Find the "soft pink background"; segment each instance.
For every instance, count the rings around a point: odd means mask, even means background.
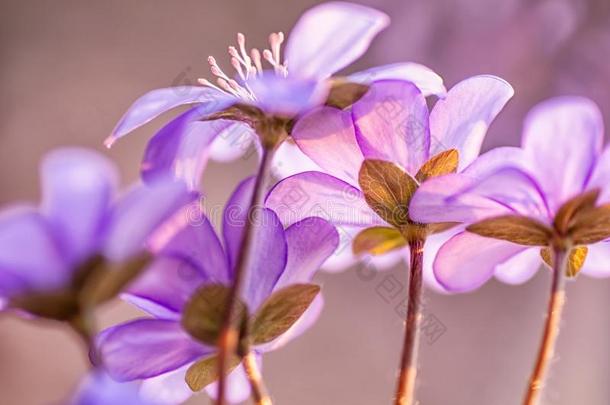
[[[102,150],[101,142],[130,102],[149,89],[187,82],[208,74],[205,59],[211,53],[228,67],[225,51],[238,30],[247,34],[252,45],[263,46],[270,30],[289,30],[301,12],[316,1],[119,0],[87,1],[3,0],[0,21],[0,203],[38,198],[38,161],[48,149],[67,144],[85,145]],[[390,13],[394,24],[374,42],[372,49],[354,68],[407,60],[428,64],[444,76],[449,86],[471,74],[490,73],[502,76],[514,85],[517,95],[491,129],[485,147],[518,143],[522,117],[535,102],[556,94],[581,94],[594,98],[610,119],[610,3],[606,0],[587,1],[465,0],[460,1],[424,0],[373,0],[366,2]],[[309,333],[293,344],[266,357],[264,374],[277,405],[390,404],[403,324],[394,309],[403,297],[391,299],[377,292],[405,279],[401,268],[365,280],[354,271],[320,277],[327,303],[323,318]],[[454,296],[427,295],[426,308],[448,328],[434,344],[423,343],[418,397],[423,405],[514,405],[520,401],[539,338],[548,289],[549,275],[541,271],[532,282],[515,288],[492,282],[473,294]],[[545,405],[606,405],[610,403],[610,281],[582,278],[568,286],[568,302],[554,370],[551,374]],[[62,398],[87,367],[80,345],[60,324],[27,323],[8,315],[0,315],[0,404],[46,404]],[[234,184],[252,171],[253,162],[240,160],[229,165],[212,164],[205,176],[205,187],[212,204],[223,203]],[[119,164],[126,182],[137,179],[139,161],[147,138],[162,120],[139,130],[107,153]],[[117,302],[100,310],[103,325],[134,316],[136,312]],[[207,403],[202,395],[192,403]]]

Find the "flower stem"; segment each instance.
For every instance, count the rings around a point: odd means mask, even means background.
[[[251,351],[243,358],[243,363],[246,374],[251,387],[252,397],[256,405],[272,405],[272,402],[268,394],[260,371],[254,355]]]
[[[536,363],[532,374],[530,380],[524,403],[524,405],[536,405],[540,403],[542,390],[549,367],[550,362],[553,358],[557,339],[558,338],[561,316],[565,301],[565,282],[567,261],[568,255],[566,249],[555,248],[553,260],[553,273],[552,286],[544,332]]]
[[[236,317],[238,308],[237,304],[246,270],[250,254],[253,227],[252,224],[255,210],[259,208],[263,202],[266,180],[269,174],[273,153],[273,149],[263,147],[261,159],[248,212],[246,223],[244,228],[240,245],[240,250],[235,267],[235,272],[229,294],[218,344],[218,370],[219,372],[217,402],[218,405],[225,405],[227,358],[235,352],[239,338],[239,331],[232,321]]]
[[[417,368],[418,349],[419,341],[419,328],[421,317],[421,306],[423,290],[423,252],[425,240],[421,239],[417,239],[409,242],[410,254],[410,271],[408,287],[408,302],[406,318],[404,341],[395,401],[395,405],[413,405]]]

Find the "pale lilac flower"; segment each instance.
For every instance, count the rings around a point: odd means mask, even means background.
[[[573,198],[596,189],[601,190],[596,204],[604,205],[610,202],[610,147],[603,148],[603,123],[600,111],[591,100],[575,97],[559,97],[544,102],[533,108],[525,122],[521,148],[500,148],[484,154],[461,174],[452,174],[432,179],[421,186],[411,202],[410,213],[417,221],[455,221],[470,223],[504,215],[517,215],[527,217],[553,228],[553,222],[561,206]],[[434,272],[439,282],[450,291],[461,292],[476,289],[494,276],[507,283],[523,283],[533,276],[542,263],[541,246],[529,246],[481,236],[468,232],[461,232],[449,240],[440,250],[434,262]],[[595,277],[609,277],[610,244],[604,241],[588,245],[582,273]]]
[[[190,212],[194,222],[177,226],[174,236],[165,244],[160,244],[156,260],[140,280],[130,289],[126,299],[149,313],[152,317],[139,319],[107,329],[100,334],[98,341],[99,351],[111,376],[120,381],[143,379],[142,394],[169,402],[182,402],[192,394],[185,381],[186,370],[196,361],[215,354],[217,349],[195,339],[181,326],[182,311],[189,300],[200,287],[207,284],[229,284],[232,278],[254,183],[254,177],[241,183],[226,206],[223,217],[223,242],[217,235],[208,219],[195,209]],[[338,246],[338,234],[329,223],[319,218],[307,218],[285,229],[271,210],[262,209],[253,224],[256,237],[253,246],[252,259],[247,270],[242,297],[250,313],[254,312],[271,293],[293,284],[310,282],[317,269]],[[314,323],[322,308],[322,296],[318,295],[300,319],[282,335],[269,343],[251,348],[260,364],[263,353],[277,349],[301,334]],[[243,368],[240,364],[229,376],[228,385],[230,402],[239,402],[248,397],[250,391]],[[216,395],[215,383],[205,388],[210,395]]]
[[[368,206],[358,181],[359,171],[365,158],[383,159],[398,165],[412,177],[430,157],[453,148],[459,152],[459,171],[475,161],[488,127],[513,93],[511,86],[503,80],[492,76],[475,76],[457,84],[429,112],[424,95],[415,85],[402,81],[384,80],[373,83],[368,92],[347,111],[328,107],[321,107],[303,116],[295,125],[292,136],[300,149],[320,169],[288,177],[275,186],[269,194],[266,204],[275,211],[283,222],[288,225],[306,216],[319,215],[336,225],[345,241],[342,251],[337,253],[327,265],[334,269],[345,268],[360,258],[353,256],[349,244],[354,236],[363,229],[389,225]],[[429,243],[431,247],[438,245],[434,239],[438,237],[448,238],[454,230],[443,234],[431,235]],[[430,268],[430,256],[427,249],[425,263]],[[404,252],[394,253],[396,259],[403,258]],[[435,283],[428,273],[429,283]]]
[[[182,184],[170,179],[160,179],[147,185],[137,185],[119,199],[115,199],[118,177],[116,167],[102,155],[91,150],[76,148],[64,148],[53,151],[46,156],[41,166],[42,200],[40,206],[21,204],[7,208],[0,213],[0,297],[8,308],[30,295],[56,294],[76,288],[84,282],[89,263],[101,261],[119,263],[130,259],[144,251],[144,243],[155,230],[180,207],[195,198]],[[43,312],[52,309],[42,308]]]
[[[85,377],[74,394],[72,399],[68,403],[68,405],[152,405],[155,403],[144,399],[140,397],[138,385],[132,383],[120,383],[115,381],[102,371],[95,370]]]
[[[247,52],[244,34],[238,34],[238,47],[228,47],[232,66],[236,71],[236,78],[224,72],[214,57],[209,58],[212,73],[216,78],[216,84],[201,78],[202,86],[184,86],[158,89],[145,94],[130,107],[106,141],[107,146],[165,112],[183,105],[193,105],[190,109],[173,119],[149,141],[142,166],[144,178],[159,172],[171,172],[195,188],[199,183],[199,178],[209,156],[221,160],[229,160],[243,154],[257,136],[255,130],[260,122],[272,118],[289,132],[290,121],[313,107],[324,104],[335,82],[328,78],[350,64],[365,52],[373,38],[389,24],[389,17],[381,12],[364,6],[341,2],[331,2],[316,6],[303,14],[288,37],[286,48],[286,57],[282,59],[281,48],[284,38],[283,32],[270,34],[270,47],[261,52],[256,49]],[[390,78],[412,81],[418,85],[425,94],[445,94],[442,79],[428,68],[415,63],[397,63],[364,71],[341,79],[341,83],[367,84],[375,80]],[[263,70],[266,63],[270,70]]]

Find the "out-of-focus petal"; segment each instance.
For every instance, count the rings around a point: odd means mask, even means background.
[[[346,182],[321,172],[305,172],[285,179],[275,185],[269,193],[265,203],[267,207],[275,211],[284,225],[288,226],[305,218],[315,216],[325,219],[337,226],[362,226],[387,225],[367,204],[361,191]]]
[[[41,211],[57,231],[63,254],[69,263],[76,264],[85,259],[99,248],[100,234],[104,227],[108,209],[114,195],[118,182],[118,173],[115,166],[104,156],[92,150],[74,147],[57,149],[47,155],[41,164],[42,189],[43,199],[41,205]]]
[[[401,81],[386,80],[373,83],[367,93],[353,105],[352,110],[358,143],[365,157],[390,161],[403,167],[411,174],[415,174],[421,166],[429,157],[430,139],[428,109],[425,98],[416,86],[412,83]]]
[[[350,64],[358,58],[367,50],[372,39],[389,24],[389,17],[382,12],[360,5],[344,2],[330,2],[313,7],[302,15],[290,34],[286,48],[286,58],[290,75],[307,78],[324,79]]]
[[[226,398],[229,403],[233,404],[240,403],[248,399],[250,395],[250,386],[245,371],[244,366],[240,364],[228,375],[226,383]],[[206,391],[211,398],[216,399],[218,390],[218,385],[216,382],[209,385],[205,388]],[[261,369],[262,360],[260,355],[256,355],[256,361]]]
[[[589,276],[601,278],[604,277],[610,277],[610,242],[606,241],[596,243],[588,246],[588,251],[586,259],[581,272]]]
[[[358,187],[358,173],[364,158],[356,140],[354,128],[350,112],[330,107],[321,107],[307,114],[298,120],[292,131],[292,137],[303,152],[326,172],[353,185]]]
[[[224,109],[236,101],[233,97],[210,87],[198,86],[180,86],[154,90],[147,93],[134,102],[121,119],[114,129],[112,133],[104,142],[108,148],[118,139],[126,135],[137,128],[149,122],[161,114],[181,105],[199,103],[201,103],[200,112],[205,115]]]
[[[187,369],[193,364],[187,364],[179,369],[150,378],[143,381],[140,388],[140,394],[143,399],[151,401],[158,405],[170,405],[181,404],[190,398],[193,394],[185,381]]]
[[[261,76],[248,81],[248,85],[251,90],[256,96],[256,100],[250,102],[269,114],[277,115],[287,117],[293,117],[324,103],[327,97],[329,91],[329,87],[328,83],[310,79],[302,79],[296,78],[291,75],[285,78],[274,73],[267,72]]]
[[[40,290],[50,290],[64,285],[69,279],[71,275],[71,269],[62,257],[57,245],[55,234],[48,223],[40,214],[31,207],[20,206],[7,209],[0,214],[0,295],[5,296],[31,289]]]
[[[541,103],[532,109],[526,118],[522,144],[528,156],[535,174],[541,185],[553,211],[569,198],[581,192],[601,150],[603,139],[603,123],[601,113],[596,105],[590,100],[578,97],[557,97]]]
[[[438,100],[430,115],[430,134],[431,138],[430,155],[434,155],[443,151],[451,149],[457,149],[459,153],[459,169],[463,169],[473,161],[479,154],[482,143],[490,124],[514,93],[513,88],[504,80],[494,76],[484,75],[469,78],[459,83],[452,88],[444,99]]]
[[[137,384],[133,383],[120,383],[115,381],[102,371],[94,371],[87,375],[82,382],[68,405],[153,405],[153,402],[140,397]]]
[[[285,268],[287,260],[287,247],[285,234],[282,224],[274,212],[269,209],[258,209],[252,219],[252,227],[253,236],[251,242],[251,248],[252,256],[244,278],[244,289],[243,294],[249,309],[254,312],[259,306],[271,293],[274,287],[280,278]]]
[[[443,293],[447,293],[447,290],[439,283],[434,274],[433,267],[434,261],[441,247],[454,236],[460,232],[462,227],[455,227],[451,229],[441,233],[429,235],[425,242],[423,262],[423,275],[425,284],[436,292]],[[410,261],[410,254],[409,249],[404,249],[406,252],[406,260]]]
[[[248,218],[248,213],[250,206],[255,183],[255,177],[249,177],[241,182],[236,188],[230,197],[225,206],[223,214],[223,223],[222,227],[224,242],[229,268],[229,273],[233,276],[236,258],[239,253],[243,229]]]
[[[143,180],[148,181],[153,180],[161,176],[173,176],[184,181],[192,189],[198,189],[202,172],[207,162],[208,152],[211,144],[221,132],[233,124],[230,120],[197,121],[201,116],[196,107],[172,120],[153,136],[147,145],[141,167]]]
[[[301,150],[295,143],[288,139],[281,144],[273,155],[272,172],[276,179],[280,180],[297,174],[309,171],[321,171],[321,168],[304,153]]]
[[[183,183],[165,178],[160,178],[146,185],[141,184],[134,187],[114,206],[109,226],[106,235],[105,244],[103,252],[108,259],[115,261],[124,260],[142,250],[146,241],[161,225],[181,208],[196,198],[195,194],[188,191]]]
[[[318,217],[311,217],[300,221],[292,225],[286,229],[285,234],[288,250],[286,267],[280,278],[274,288],[275,290],[297,283],[309,283],[315,273],[331,254],[335,251],[339,244],[339,236],[334,226],[328,222]]]
[[[435,276],[439,283],[449,292],[468,292],[480,287],[493,276],[496,266],[506,261],[515,255],[526,249],[525,247],[501,240],[486,238],[467,232],[463,232],[454,236],[440,248],[433,265]]]
[[[210,146],[209,153],[209,157],[215,161],[226,162],[232,161],[243,156],[250,151],[252,143],[257,140],[257,136],[254,131],[250,126],[240,122],[234,122],[221,132],[214,140]]]
[[[536,247],[526,249],[510,258],[497,266],[495,272],[495,277],[502,282],[510,284],[521,284],[532,278],[543,263],[540,253],[540,248]]]
[[[181,327],[180,323],[172,320],[148,319],[140,319],[118,325],[103,331],[98,335],[97,342],[98,350],[103,359],[105,367],[110,375],[118,381],[129,381],[137,379],[149,378],[175,370],[211,352],[212,348],[207,348],[192,339]]]
[[[405,63],[398,63],[380,66],[365,70],[348,76],[348,81],[364,84],[369,84],[375,81],[382,80],[402,80],[411,82],[417,86],[425,97],[432,95],[443,97],[446,93],[446,89],[440,76],[429,68],[417,63],[407,62]]]

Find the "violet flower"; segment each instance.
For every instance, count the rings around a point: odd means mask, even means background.
[[[143,395],[170,402],[181,402],[193,393],[185,381],[198,363],[216,354],[218,349],[212,345],[203,342],[189,333],[185,324],[185,312],[202,286],[217,284],[229,285],[233,276],[255,179],[251,178],[241,183],[226,206],[223,217],[223,242],[221,242],[208,219],[203,214],[191,215],[197,222],[176,227],[176,232],[169,242],[160,244],[154,263],[129,291],[127,299],[150,314],[153,318],[143,318],[110,328],[101,333],[98,340],[100,353],[111,376],[120,381],[143,379]],[[252,225],[256,238],[253,244],[253,254],[245,274],[242,297],[250,313],[255,313],[272,294],[294,284],[310,282],[318,267],[338,246],[338,234],[329,223],[319,218],[307,218],[285,229],[271,210],[261,209]],[[254,345],[251,352],[259,364],[264,353],[277,349],[301,334],[314,323],[323,306],[322,297],[318,294],[310,306],[292,327],[269,343]],[[237,402],[246,399],[250,391],[243,365],[238,365],[228,378],[228,401]],[[215,383],[206,386],[206,391],[214,397],[217,389]]]
[[[118,200],[114,200],[118,181],[118,174],[113,164],[97,152],[78,148],[62,148],[49,153],[41,164],[42,200],[40,206],[21,204],[7,208],[0,214],[0,297],[8,309],[14,309],[38,316],[73,322],[86,322],[79,318],[87,307],[110,298],[135,275],[141,266],[145,241],[158,227],[180,207],[195,198],[182,184],[170,179],[153,181],[148,186],[137,185]]]
[[[500,148],[489,152],[461,174],[452,174],[430,180],[421,186],[412,200],[410,210],[412,217],[419,221],[456,221],[470,224],[491,218],[509,215],[526,217],[551,229],[563,207],[574,198],[598,190],[597,199],[591,203],[600,205],[610,202],[610,147],[603,148],[603,124],[600,111],[592,101],[575,97],[559,97],[541,103],[530,112],[525,122],[521,148]],[[478,288],[494,275],[502,281],[515,284],[525,282],[534,275],[542,262],[541,254],[547,256],[544,248],[533,243],[521,244],[501,239],[493,239],[465,231],[456,235],[441,248],[434,264],[434,272],[439,282],[451,292],[466,292]],[[595,277],[608,277],[610,273],[607,263],[610,258],[610,244],[603,240],[587,243],[587,250],[576,247],[582,255],[582,273]],[[569,228],[563,237],[573,238],[574,229]]]
[[[541,103],[532,110],[526,119],[521,149],[507,148],[491,152],[460,175],[450,175],[432,180],[421,187],[412,200],[410,209],[413,217],[420,221],[437,220],[462,221],[470,224],[465,231],[453,236],[439,251],[434,263],[434,273],[442,285],[454,292],[470,291],[482,285],[494,275],[508,282],[523,282],[530,278],[544,260],[552,270],[551,291],[542,340],[523,405],[539,405],[547,373],[553,357],[564,305],[566,279],[575,277],[581,272],[597,276],[609,276],[610,243],[610,146],[603,150],[603,118],[596,105],[588,99],[573,97],[560,97]]]
[[[314,107],[324,104],[343,105],[361,94],[366,84],[378,79],[391,78],[411,81],[417,84],[425,94],[445,94],[442,79],[428,68],[414,63],[401,63],[378,67],[351,75],[345,78],[329,79],[335,73],[350,64],[364,53],[375,36],[389,24],[389,17],[382,12],[359,5],[341,2],[331,2],[316,6],[303,14],[292,31],[286,46],[286,58],[282,60],[281,51],[285,36],[281,33],[270,34],[270,49],[247,51],[244,34],[237,34],[238,47],[229,47],[231,63],[237,74],[235,78],[224,72],[213,57],[208,58],[212,73],[216,78],[216,85],[205,79],[200,79],[202,86],[185,86],[165,88],[152,91],[139,98],[127,111],[105,143],[107,146],[165,112],[183,105],[193,105],[190,109],[170,121],[149,141],[142,166],[144,179],[161,172],[170,172],[194,188],[199,184],[199,179],[208,157],[223,160],[235,158],[245,152],[253,139],[259,137],[264,148],[276,146],[289,133],[294,118]],[[270,65],[271,70],[264,70],[263,63]]]
[[[67,405],[152,405],[156,403],[141,398],[138,386],[132,383],[119,383],[115,381],[103,372],[96,370],[88,374],[83,380]]]
[[[434,155],[454,148],[459,153],[459,170],[465,168],[477,157],[488,126],[513,94],[512,88],[504,80],[491,76],[475,76],[459,83],[450,90],[445,98],[438,101],[430,113],[422,93],[413,85],[405,82],[387,80],[374,83],[367,94],[353,105],[351,110],[340,110],[330,107],[321,107],[303,116],[294,127],[292,136],[300,149],[311,161],[302,163],[318,170],[297,174],[283,180],[269,192],[266,204],[276,212],[284,224],[288,225],[310,215],[317,215],[327,219],[337,226],[343,239],[342,248],[324,266],[331,271],[341,270],[363,258],[362,253],[355,256],[349,246],[358,233],[368,228],[390,226],[368,205],[359,181],[359,172],[365,158],[384,159],[404,168],[413,179],[420,167]],[[406,245],[406,241],[399,233],[391,232],[385,240],[387,248],[374,250],[375,257],[384,252],[385,262],[375,261],[379,265],[392,264],[403,258],[406,252],[386,253]],[[430,235],[424,261],[426,278],[430,285],[442,290],[431,275],[432,251],[456,231],[451,230],[440,234]],[[299,159],[298,152],[293,152],[292,159]]]

